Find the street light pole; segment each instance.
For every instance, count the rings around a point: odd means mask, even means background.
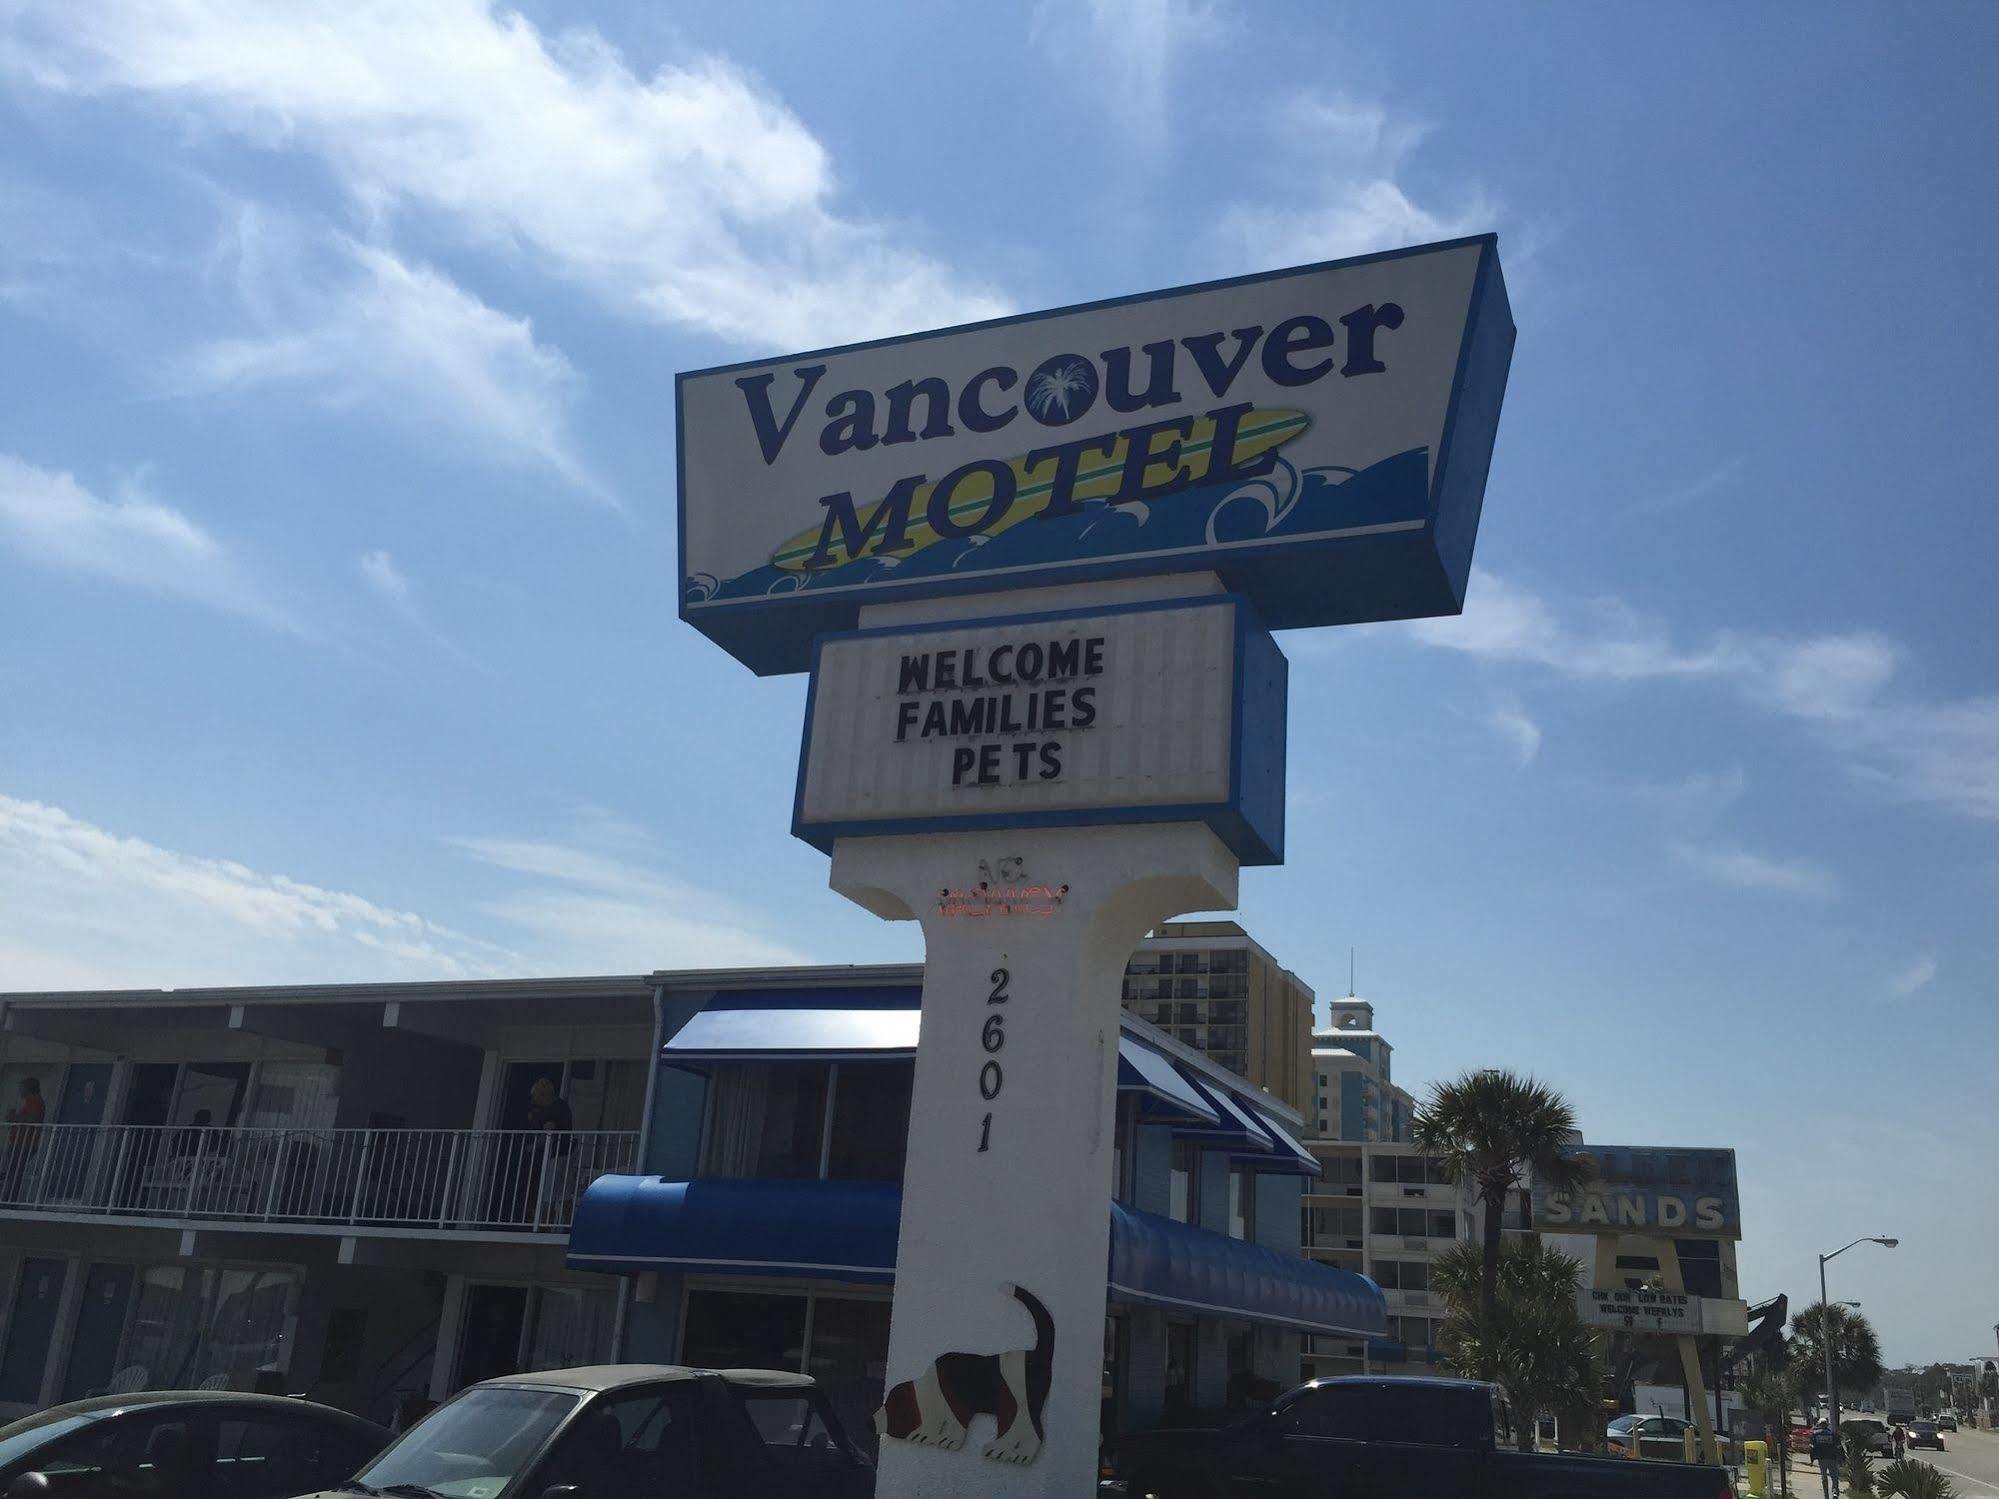
[[[1832,1308],[1827,1294],[1826,1263],[1861,1243],[1875,1243],[1892,1250],[1899,1242],[1898,1238],[1881,1236],[1863,1236],[1830,1253],[1818,1255],[1821,1284],[1821,1326],[1820,1331],[1826,1374],[1828,1406],[1828,1423],[1833,1449],[1831,1484],[1832,1499],[1839,1499],[1839,1404],[1832,1339]]]

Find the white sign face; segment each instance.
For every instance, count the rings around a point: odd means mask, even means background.
[[[1013,618],[870,631],[823,640],[814,671],[794,832],[824,847],[835,836],[986,825],[1170,819],[1179,808],[1189,822],[1216,812],[1239,819],[1257,794],[1242,783],[1276,738],[1281,768],[1283,659],[1237,599],[1219,596],[1066,616]],[[1250,703],[1258,741],[1243,755],[1244,714],[1237,708],[1247,674],[1256,677]]]
[[[1740,1336],[1746,1332],[1746,1313],[1742,1302],[1705,1298],[1672,1291],[1592,1287],[1578,1291],[1578,1308],[1586,1325],[1636,1332],[1683,1335],[1716,1334]]]
[[[1493,240],[1489,236],[926,334],[685,374],[678,379],[682,615],[761,672],[802,670],[813,634],[852,627],[859,604],[1143,573],[1218,569],[1273,628],[1457,612],[1461,600],[1514,334]]]

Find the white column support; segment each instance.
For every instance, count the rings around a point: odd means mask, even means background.
[[[1158,922],[1183,912],[1234,908],[1238,861],[1203,824],[1163,824],[842,839],[833,848],[832,888],[886,919],[920,921],[926,944],[922,1030],[915,1070],[888,1371],[890,1391],[880,1420],[892,1437],[880,1446],[880,1499],[1079,1495],[1095,1490],[1122,973],[1138,941]],[[1025,901],[1048,914],[943,915],[940,891],[976,887],[980,881],[1065,891],[1058,901]],[[989,1394],[966,1427],[953,1416],[979,1385],[935,1364],[943,1353],[997,1356],[981,1368],[1029,1409],[998,1435]],[[1039,1300],[1053,1325],[1052,1357],[1027,1305],[1013,1287]]]

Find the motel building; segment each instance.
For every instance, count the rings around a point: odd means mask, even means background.
[[[7,1126],[0,1161],[0,1419],[95,1392],[202,1387],[295,1392],[383,1421],[492,1374],[603,1359],[614,1343],[616,1288],[566,1267],[564,1246],[575,1205],[595,1175],[635,1169],[655,1028],[655,985],[637,976],[522,981],[0,995],[0,1090],[15,1109],[27,1078],[38,1082],[47,1123]],[[574,1128],[561,1138],[531,1127],[534,1084],[545,1077],[568,1105]]]
[[[869,1440],[885,1379],[922,970],[915,966],[746,973],[709,992],[692,992],[676,974],[658,974],[666,1020],[641,1171],[599,1177],[582,1196],[570,1234],[568,1264],[620,1285],[623,1357],[698,1365],[790,1368],[817,1375],[854,1429]],[[1121,1013],[1113,1189],[1103,1204],[1110,1232],[1102,1325],[1105,1427],[1135,1432],[1297,1384],[1306,1337],[1381,1337],[1385,1302],[1368,1279],[1306,1259],[1301,1248],[1303,1189],[1320,1167],[1298,1138],[1303,1116],[1136,1015]],[[1003,1287],[965,1284],[963,1295],[1003,1297]],[[1022,1314],[1020,1347],[1033,1336]]]
[[[0,1168],[0,1419],[94,1392],[201,1387],[293,1392],[387,1422],[493,1375],[622,1359],[797,1369],[820,1377],[864,1439],[883,1390],[922,969],[898,966],[688,972],[542,980],[0,995],[0,1083],[12,1108],[34,1078],[48,1122],[9,1129]],[[1103,1328],[1105,1418],[1128,1432],[1297,1382],[1307,1339],[1380,1338],[1385,1301],[1370,1281],[1303,1255],[1303,1193],[1319,1172],[1297,1111],[1135,1015],[1123,1013]],[[567,1133],[533,1128],[535,1083],[550,1081],[572,1116]]]

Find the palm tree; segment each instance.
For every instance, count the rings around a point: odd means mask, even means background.
[[[1443,1361],[1450,1369],[1497,1380],[1506,1386],[1523,1418],[1520,1436],[1523,1449],[1531,1445],[1532,1421],[1542,1412],[1553,1413],[1566,1430],[1572,1421],[1593,1430],[1603,1380],[1598,1339],[1582,1321],[1576,1302],[1584,1271],[1580,1261],[1547,1247],[1538,1237],[1517,1237],[1503,1243],[1495,1309],[1487,1316],[1482,1304],[1483,1260],[1478,1247],[1461,1243],[1445,1253],[1432,1267],[1432,1286],[1445,1301],[1446,1316],[1440,1338]]]
[[[1763,1367],[1744,1377],[1739,1386],[1745,1407],[1764,1422],[1769,1440],[1772,1459],[1777,1466],[1782,1494],[1789,1495],[1789,1430],[1791,1413],[1795,1408],[1804,1412],[1808,1421],[1816,1380],[1809,1366],[1793,1364],[1783,1367]]]
[[[1855,1495],[1870,1495],[1874,1493],[1873,1476],[1874,1455],[1868,1444],[1869,1434],[1864,1428],[1842,1426],[1840,1430],[1841,1445],[1840,1466],[1850,1492]]]
[[[1482,1069],[1433,1086],[1429,1099],[1420,1104],[1411,1122],[1411,1139],[1420,1149],[1436,1156],[1456,1179],[1470,1181],[1484,1209],[1480,1305],[1484,1318],[1491,1319],[1497,1306],[1503,1212],[1508,1197],[1529,1173],[1550,1191],[1573,1192],[1589,1179],[1593,1169],[1587,1159],[1564,1151],[1576,1129],[1574,1111],[1558,1092],[1533,1078],[1497,1069]]]
[[[1882,1377],[1883,1367],[1879,1338],[1864,1314],[1836,1304],[1815,1303],[1793,1316],[1788,1357],[1793,1364],[1804,1363],[1823,1384],[1826,1343],[1830,1340],[1836,1381],[1841,1390],[1866,1389]]]
[[[1958,1490],[1949,1477],[1928,1463],[1904,1457],[1881,1466],[1874,1475],[1875,1493],[1882,1499],[1957,1499]]]

